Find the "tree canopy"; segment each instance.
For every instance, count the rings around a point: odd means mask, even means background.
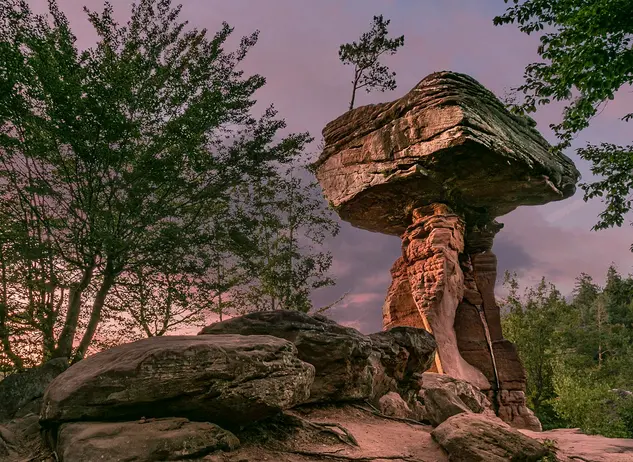
[[[614,99],[618,90],[633,84],[633,3],[628,0],[513,0],[513,4],[501,15],[494,18],[495,25],[516,23],[521,31],[527,34],[540,34],[540,44],[537,51],[543,61],[528,65],[525,70],[524,83],[517,88],[526,98],[521,106],[524,111],[535,112],[538,106],[557,101],[567,102],[561,123],[551,125],[560,142],[556,149],[567,148],[578,133],[589,126],[592,120],[608,102]],[[619,146],[606,141],[600,144],[590,144],[577,150],[580,157],[593,163],[592,172],[600,178],[594,182],[581,184],[585,200],[600,196],[606,205],[593,229],[602,229],[623,224],[625,215],[631,210],[631,190],[633,186],[633,145]],[[633,113],[625,110],[621,115],[621,121],[627,122],[633,119]]]
[[[279,170],[294,163],[311,139],[308,133],[279,136],[285,125],[272,106],[259,115],[253,114],[255,92],[266,84],[261,75],[246,76],[239,67],[259,37],[257,31],[243,38],[232,52],[226,43],[234,30],[226,23],[213,36],[178,20],[181,6],[172,6],[171,0],[140,0],[133,4],[130,19],[124,26],[117,23],[109,2],[100,13],[84,9],[98,37],[96,46],[80,51],[67,19],[53,0],[46,15],[34,15],[25,0],[8,0],[0,3],[0,279],[0,321],[1,355],[19,369],[34,347],[43,359],[66,357],[77,361],[87,353],[107,315],[120,316],[149,335],[157,335],[201,312],[199,302],[191,312],[194,299],[219,300],[232,285],[259,278],[263,269],[246,266],[246,258],[264,251],[252,234],[262,222],[247,219],[239,205],[252,183],[288,184]],[[328,214],[321,208],[320,223],[333,231]],[[327,261],[316,272],[329,269]],[[230,264],[242,265],[233,273]]]
[[[571,300],[567,301],[554,286],[544,279],[535,287],[527,289],[520,295],[516,275],[506,274],[506,284],[509,289],[509,295],[502,308],[503,314],[502,322],[505,336],[515,343],[527,373],[527,392],[528,404],[539,418],[545,429],[565,427],[579,427],[584,431],[612,437],[633,437],[633,361],[633,277],[621,277],[612,265],[607,272],[605,287],[600,287],[585,273],[578,275]]]

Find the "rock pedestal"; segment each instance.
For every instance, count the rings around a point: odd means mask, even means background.
[[[314,167],[325,194],[341,218],[362,229],[401,236],[402,253],[391,269],[393,279],[383,308],[384,329],[400,326],[422,327],[432,333],[437,341],[437,356],[431,370],[467,381],[486,392],[498,415],[516,427],[540,430],[540,422],[525,405],[525,372],[513,345],[503,337],[499,310],[494,295],[497,261],[492,249],[494,236],[503,226],[494,220],[522,205],[537,205],[570,197],[574,192],[579,173],[569,158],[553,151],[535,128],[531,119],[510,113],[496,97],[473,79],[462,74],[441,71],[425,78],[405,96],[393,102],[357,108],[329,123],[323,131],[325,147]]]

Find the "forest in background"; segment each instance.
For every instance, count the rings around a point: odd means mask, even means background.
[[[544,429],[567,427],[580,428],[587,433],[615,437],[633,438],[633,299],[633,276],[622,277],[612,265],[608,270],[604,287],[596,285],[590,276],[584,273],[578,276],[572,297],[569,301],[550,283],[543,278],[538,285],[521,291],[515,274],[505,273],[505,284],[510,293],[502,304],[502,324],[504,336],[515,343],[527,373],[527,391],[528,405],[542,422]]]

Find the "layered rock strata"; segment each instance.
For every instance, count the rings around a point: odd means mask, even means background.
[[[525,372],[513,345],[503,338],[499,308],[495,302],[496,257],[491,251],[495,235],[503,226],[494,220],[522,205],[537,205],[570,197],[574,192],[579,173],[569,158],[553,151],[535,128],[532,119],[510,113],[496,97],[473,79],[463,74],[439,72],[425,78],[405,96],[393,102],[357,108],[329,123],[323,131],[325,147],[314,167],[325,194],[341,218],[362,229],[401,236],[403,254],[392,267],[392,281],[383,309],[384,329],[400,326],[421,327],[434,334],[438,347],[433,371],[468,381],[487,393],[498,415],[518,428],[539,429],[541,425],[525,405]]]

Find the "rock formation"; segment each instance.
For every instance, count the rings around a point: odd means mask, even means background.
[[[436,341],[425,329],[398,327],[368,336],[320,316],[284,311],[248,314],[206,327],[200,335],[151,338],[123,345],[92,355],[61,372],[58,362],[49,363],[0,384],[5,396],[23,396],[21,408],[11,411],[12,418],[0,418],[0,461],[83,462],[157,461],[222,462],[264,461],[299,462],[322,460],[391,460],[440,462],[482,460],[534,460],[535,454],[547,454],[550,450],[536,439],[557,439],[553,432],[544,432],[530,438],[512,430],[492,413],[488,399],[471,384],[445,375],[416,372],[433,364]],[[633,452],[633,441],[576,435],[561,462],[572,462],[572,457],[588,448],[608,454],[595,461],[620,462],[618,456]]]
[[[506,424],[496,421],[485,415],[470,413],[461,413],[448,419],[432,431],[432,437],[448,452],[450,462],[497,462],[516,461],[535,462],[547,460],[548,450],[540,443],[524,435]]]
[[[323,131],[325,147],[314,167],[325,194],[342,219],[361,229],[400,236],[402,240],[402,255],[392,267],[393,280],[383,308],[384,329],[400,326],[422,327],[434,334],[438,347],[433,371],[468,381],[487,392],[499,416],[519,428],[539,429],[541,425],[525,405],[525,373],[514,346],[502,336],[499,309],[495,302],[496,258],[491,250],[494,236],[503,226],[494,219],[524,205],[537,205],[570,197],[574,192],[579,173],[569,158],[553,151],[535,128],[532,119],[510,113],[496,97],[473,79],[463,74],[439,72],[425,78],[405,96],[393,102],[357,108],[329,123]]]

